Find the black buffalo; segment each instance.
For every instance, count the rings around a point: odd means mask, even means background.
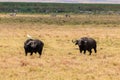
[[[87,49],[89,51],[89,55],[91,55],[92,51],[93,48],[96,54],[97,50],[95,49],[97,48],[97,44],[95,40],[93,38],[83,37],[81,39],[73,41],[72,39],[72,42],[76,44],[74,45],[78,45],[80,50],[80,52],[81,54],[83,50],[85,55]]]
[[[43,42],[37,39],[28,39],[24,42],[24,46],[25,54],[27,57],[27,53],[31,53],[30,55],[34,54],[33,53],[37,53],[38,51],[39,55],[39,58],[41,56],[44,44]]]

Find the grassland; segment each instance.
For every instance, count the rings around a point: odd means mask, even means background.
[[[119,80],[120,78],[120,34],[120,17],[116,15],[96,15],[73,15],[68,19],[62,15],[60,15],[56,17],[51,17],[48,15],[17,15],[16,17],[12,17],[1,13],[0,18],[0,80],[54,80]],[[37,54],[33,54],[33,56],[27,55],[29,56],[25,56],[23,46],[24,41],[27,39],[26,34],[30,34],[33,38],[37,38],[41,40],[45,43],[45,46],[41,58],[37,58],[40,56]],[[78,47],[74,45],[71,41],[72,39],[74,40],[83,37],[83,36],[92,37],[97,41],[97,45],[98,45],[97,49],[98,51],[95,55],[94,51],[91,56],[88,55],[88,51],[86,55],[82,54],[79,53]],[[61,23],[63,22],[57,24],[56,21],[60,21],[61,17],[63,21],[64,19],[68,23]],[[86,23],[86,21],[91,21],[91,23]],[[74,21],[75,21],[79,22],[75,24]],[[37,19],[41,19],[39,20],[37,22]],[[48,20],[49,24],[46,22]],[[40,20],[42,19],[43,21]]]

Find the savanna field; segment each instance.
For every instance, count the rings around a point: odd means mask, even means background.
[[[17,14],[17,16],[10,16],[7,14],[0,14],[0,80],[120,80],[120,16],[118,15],[85,15],[71,14],[70,17],[65,17],[64,14],[60,14],[55,17],[52,16],[47,14],[46,15],[42,14]],[[27,34],[31,35],[34,38],[42,40],[45,43],[42,56],[39,59],[39,54],[33,54],[31,57],[29,53],[26,57],[24,51],[23,45],[24,47],[24,42],[27,38]],[[87,52],[85,56],[84,54],[80,54],[78,47],[78,46],[73,45],[72,40],[80,39],[82,37],[86,37],[84,36],[94,38],[97,42],[97,53],[93,52],[91,56],[90,56],[88,52]]]

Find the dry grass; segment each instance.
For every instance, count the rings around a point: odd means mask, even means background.
[[[107,25],[97,25],[93,24],[89,25],[58,25],[34,24],[28,23],[24,24],[20,24],[16,23],[16,24],[12,23],[6,24],[8,23],[4,23],[0,25],[0,76],[0,80],[52,80],[119,80],[120,78],[120,35],[119,37],[120,31],[120,25],[115,26],[111,24]],[[78,39],[84,36],[92,37],[97,40],[98,46],[98,53],[96,54],[93,52],[91,56],[88,55],[88,51],[86,55],[82,54],[79,53],[78,47],[74,45],[71,41],[73,39]],[[33,56],[29,56],[28,54],[27,58],[24,53],[23,44],[26,39],[26,34],[29,34],[35,38],[42,40],[45,44],[42,57],[38,59],[39,55],[37,54],[33,54]]]
[[[42,24],[53,25],[53,24],[60,25],[90,25],[94,24],[99,25],[109,25],[107,26],[112,25],[116,26],[115,27],[120,24],[120,19],[119,15],[91,15],[93,14],[89,15],[80,15],[76,14],[72,15],[71,13],[71,17],[67,17],[67,19],[64,14],[60,14],[55,17],[51,16],[51,14],[45,14],[47,15],[41,14],[42,15],[38,14],[34,15],[22,14],[17,14],[17,16],[10,16],[6,14],[7,15],[3,14],[5,15],[0,15],[0,24],[6,23],[7,24],[15,23],[18,24],[27,24],[25,23],[31,24],[29,23],[34,24],[40,24],[38,25]]]

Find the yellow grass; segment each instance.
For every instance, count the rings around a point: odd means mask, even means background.
[[[120,78],[120,26],[119,24],[115,26],[111,24],[107,25],[98,25],[94,24],[88,25],[60,25],[34,24],[28,23],[24,24],[12,23],[6,24],[8,23],[2,23],[0,26],[0,80],[119,80]],[[33,54],[31,57],[30,55],[26,56],[25,55],[23,47],[24,42],[27,38],[26,37],[27,34],[29,34],[35,38],[42,40],[45,44],[42,56],[40,59],[38,54]],[[76,46],[70,41],[73,40],[78,39],[85,36],[94,38],[97,42],[98,47],[97,48],[98,51],[95,55],[94,50],[91,56],[90,57],[88,52],[87,51],[86,55],[82,54],[79,53],[78,46]]]

